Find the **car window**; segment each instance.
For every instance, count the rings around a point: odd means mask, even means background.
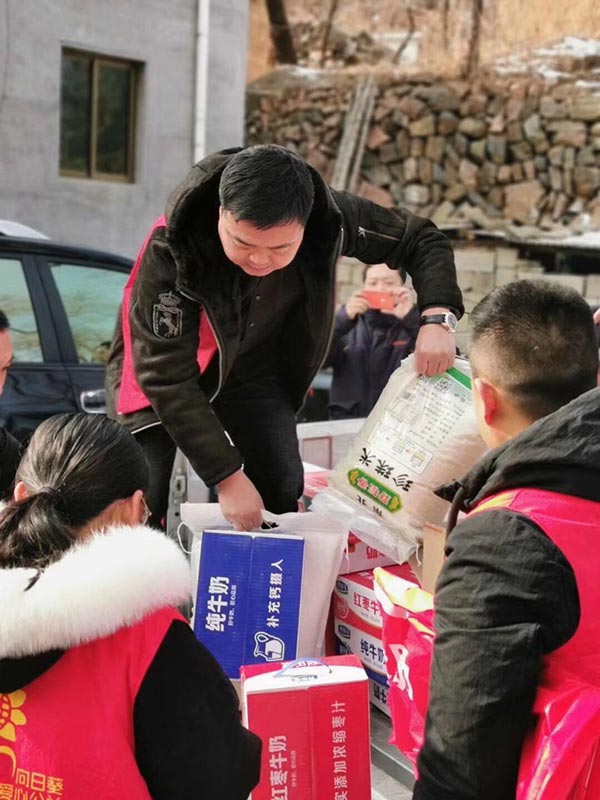
[[[107,360],[118,308],[121,302],[123,289],[128,277],[126,272],[98,267],[59,263],[50,263],[50,268],[69,321],[79,361],[83,363],[105,364]]]
[[[31,362],[38,363],[43,362],[43,358],[38,328],[34,313],[30,295],[25,278],[22,262],[17,259],[0,257],[0,308],[9,319],[11,338],[15,362]]]

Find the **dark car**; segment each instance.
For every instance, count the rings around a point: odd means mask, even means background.
[[[9,371],[4,391],[0,399],[0,423],[23,441],[42,420],[54,414],[81,410],[101,414],[104,410],[104,370],[122,292],[133,263],[130,259],[86,248],[59,244],[28,228],[0,220],[0,307],[10,319],[15,364]]]
[[[133,264],[132,260],[105,252],[54,242],[34,230],[16,223],[0,220],[0,307],[10,319],[15,364],[9,371],[4,391],[0,399],[0,423],[21,440],[25,439],[42,420],[57,413],[79,411],[102,414],[105,410],[104,377],[105,365],[124,286]],[[329,373],[318,373],[298,421],[326,420],[330,378]]]

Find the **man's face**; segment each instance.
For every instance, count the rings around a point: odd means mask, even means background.
[[[365,290],[391,293],[395,289],[401,288],[403,284],[399,271],[390,269],[386,264],[376,264],[368,268],[365,278],[364,285]]]
[[[246,220],[236,220],[232,213],[220,207],[218,227],[219,236],[226,256],[247,274],[256,277],[263,277],[277,270],[287,267],[295,257],[302,242],[305,227],[298,222],[287,223],[263,230],[256,227]]]
[[[8,331],[2,331],[0,334],[0,394],[2,393],[4,386],[8,369],[12,365],[13,355],[12,346],[10,336]]]

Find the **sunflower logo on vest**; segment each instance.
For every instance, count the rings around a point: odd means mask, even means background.
[[[20,709],[23,705],[26,699],[26,695],[24,691],[18,690],[9,694],[0,694],[0,738],[13,742],[16,740],[16,726],[20,726],[26,724],[27,720],[24,713]]]

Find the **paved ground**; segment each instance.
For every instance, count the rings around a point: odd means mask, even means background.
[[[372,796],[372,800],[411,800],[412,795],[412,791],[398,781],[390,777],[380,769],[373,765],[372,768],[372,785],[373,789]]]

